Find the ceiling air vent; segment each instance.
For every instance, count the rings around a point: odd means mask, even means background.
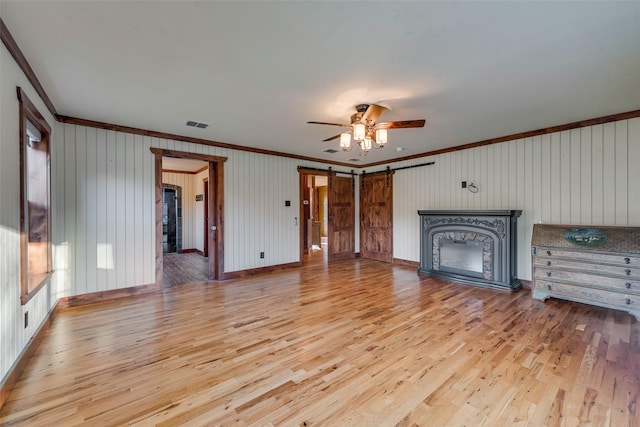
[[[188,126],[200,128],[204,129],[208,127],[209,126],[208,124],[194,121],[187,121],[186,124]]]
[[[337,150],[333,149],[330,148],[330,149],[325,150],[325,152],[329,153],[333,153],[331,154],[338,152]]]

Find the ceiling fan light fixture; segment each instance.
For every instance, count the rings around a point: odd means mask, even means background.
[[[353,124],[353,136],[354,140],[359,142],[365,140],[365,136],[366,128],[364,124],[362,123],[357,123]]]
[[[344,151],[348,151],[351,147],[351,134],[345,132],[340,135],[340,146],[343,150]]]
[[[329,137],[322,142],[333,141],[339,138],[340,143],[340,147],[344,152],[349,151],[357,144],[365,155],[369,151],[373,148],[379,149],[384,147],[388,142],[388,129],[423,128],[426,122],[425,119],[383,122],[377,122],[380,117],[389,107],[373,104],[359,104],[355,106],[357,112],[351,115],[350,124],[324,122],[316,121],[309,121],[306,123],[334,126],[346,128],[345,132]]]
[[[388,139],[387,133],[387,129],[379,129],[377,130],[376,131],[376,143],[381,146],[382,146],[387,143]]]

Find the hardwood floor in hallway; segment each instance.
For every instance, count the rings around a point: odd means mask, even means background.
[[[200,254],[191,252],[192,253],[163,253],[163,283],[165,287],[169,287],[181,284],[207,281],[209,268],[208,259]]]
[[[459,285],[417,275],[414,269],[368,260],[359,259],[333,263],[309,262],[305,267],[229,281],[173,287],[157,293],[62,310],[0,412],[1,425],[140,425],[433,426],[553,426],[558,425],[629,426],[640,425],[640,324],[626,313],[564,301],[532,301],[527,290],[514,293]]]

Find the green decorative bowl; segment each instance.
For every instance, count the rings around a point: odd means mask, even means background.
[[[563,237],[569,242],[580,246],[593,247],[601,246],[607,242],[608,236],[604,231],[592,228],[578,228],[567,231]]]

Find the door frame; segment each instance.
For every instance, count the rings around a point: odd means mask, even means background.
[[[163,264],[162,241],[162,158],[166,157],[201,160],[209,162],[208,177],[209,181],[208,194],[208,223],[216,225],[216,231],[209,230],[207,237],[209,244],[209,280],[225,280],[224,270],[224,164],[228,159],[224,157],[157,148],[149,148],[155,157],[154,166],[155,172],[155,210],[156,242],[155,249],[156,287],[159,289],[163,288]]]
[[[305,191],[307,187],[307,181],[310,176],[321,175],[327,175],[327,172],[317,171],[306,169],[298,168],[298,176],[300,184],[299,192],[300,190],[300,216],[297,218],[300,218],[300,264],[304,265],[304,255],[310,252],[305,252],[304,246],[306,241],[305,238],[305,231],[307,227],[307,220],[304,215],[304,211]],[[311,233],[311,230],[307,230],[307,233]],[[312,209],[310,205],[308,209]]]
[[[174,184],[169,184],[163,183],[162,186],[163,196],[163,206],[165,202],[165,191],[172,191],[175,193],[175,197],[174,201],[178,200],[182,201],[182,187]],[[176,229],[174,238],[176,239],[176,243],[175,252],[178,253],[182,251],[182,240],[180,237],[180,245],[178,245],[178,239],[177,230],[182,228],[182,216],[178,217],[178,209],[175,209],[175,216],[174,220]],[[164,242],[164,229],[163,231],[163,244]],[[163,246],[163,254],[165,253]]]
[[[203,226],[203,256],[208,258],[209,248],[209,214],[208,216],[209,208],[209,183],[208,178],[203,179],[204,197],[204,203]]]
[[[299,214],[300,222],[299,255],[301,264],[304,265],[305,245],[305,229],[307,226],[307,222],[305,218],[304,211],[305,191],[307,183],[308,177],[313,176],[328,176],[328,172],[319,170],[307,169],[300,167],[298,168],[299,176],[299,199],[300,201],[299,206],[300,212]],[[312,230],[308,230],[309,234]]]
[[[307,179],[310,176],[330,176],[330,174],[346,174],[351,175],[352,179],[356,179],[358,175],[351,172],[347,172],[316,169],[299,166],[298,168],[299,176],[299,210],[300,225],[299,240],[299,257],[301,265],[304,265],[304,230],[306,226],[306,221],[304,215],[304,209],[305,191]],[[354,239],[355,239],[358,219],[354,215]],[[331,247],[330,239],[332,239],[329,232],[327,238],[328,239],[327,250]],[[357,199],[356,194],[354,190],[354,211],[355,211]],[[354,258],[358,256],[355,250],[355,240],[354,241]],[[331,197],[329,189],[327,192],[327,198]],[[332,222],[330,218],[328,222]],[[328,228],[331,225],[327,224]]]

